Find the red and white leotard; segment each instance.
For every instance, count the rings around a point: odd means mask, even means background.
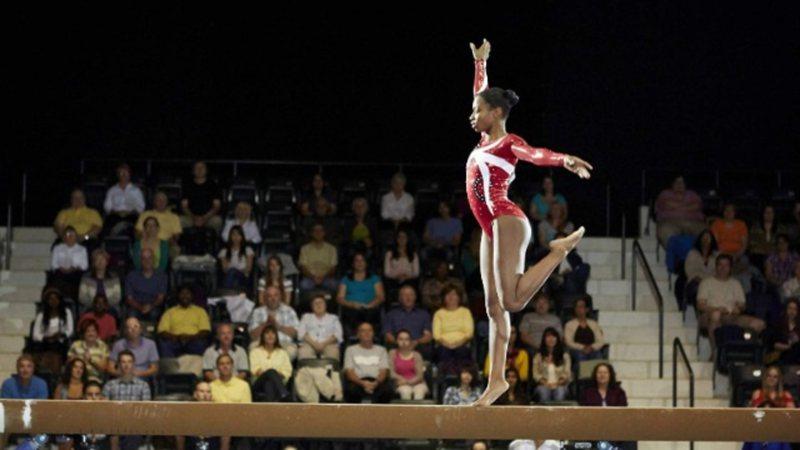
[[[489,133],[482,133],[480,141],[470,154],[466,166],[466,191],[471,210],[482,229],[491,239],[492,235],[492,221],[499,216],[511,215],[526,219],[525,213],[513,202],[507,198],[508,189],[514,178],[515,167],[518,160],[524,160],[540,166],[562,166],[566,155],[546,149],[529,146],[522,138],[514,134],[509,134],[491,143]],[[485,61],[475,61],[474,96],[488,87]]]

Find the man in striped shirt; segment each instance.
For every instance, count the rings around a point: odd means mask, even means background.
[[[134,375],[135,361],[135,357],[132,351],[126,349],[120,352],[117,360],[120,372],[120,377],[110,381],[103,387],[103,394],[108,400],[115,401],[146,401],[151,400],[151,391],[149,385]],[[143,436],[111,436],[111,446],[112,450],[133,450],[138,449],[143,442]]]

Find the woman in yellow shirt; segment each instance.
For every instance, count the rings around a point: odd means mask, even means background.
[[[455,284],[447,284],[442,288],[441,295],[443,302],[443,307],[436,311],[433,318],[433,336],[437,346],[439,366],[440,371],[445,374],[458,375],[460,368],[465,365],[472,363],[470,345],[474,332],[474,322],[471,312],[461,304],[463,293],[461,287]]]
[[[289,392],[285,386],[292,374],[292,366],[288,353],[280,347],[277,330],[271,325],[264,328],[261,335],[259,345],[251,350],[249,358],[250,367],[253,377],[253,389],[256,401],[275,402],[288,398]]]

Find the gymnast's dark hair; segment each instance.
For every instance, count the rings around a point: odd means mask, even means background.
[[[492,87],[482,91],[477,95],[481,96],[492,108],[501,108],[505,117],[509,115],[511,108],[515,106],[519,101],[519,97],[513,90],[496,87]]]

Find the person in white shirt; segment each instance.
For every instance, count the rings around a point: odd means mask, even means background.
[[[104,224],[104,231],[106,235],[117,235],[123,232],[126,232],[132,235],[132,229],[136,222],[139,214],[143,212],[145,208],[145,204],[144,197],[141,190],[131,182],[131,171],[129,166],[123,163],[118,166],[117,171],[118,182],[108,189],[104,202],[104,209],[107,215]]]
[[[783,283],[781,290],[782,299],[784,304],[788,298],[800,298],[800,263],[796,263],[794,269],[794,277],[790,278],[790,279]]]
[[[52,251],[51,258],[51,278],[50,282],[55,285],[68,297],[73,299],[77,299],[78,288],[83,272],[88,269],[88,257],[86,248],[79,244],[77,234],[74,228],[68,226],[64,232],[63,242],[55,246]]]
[[[66,305],[61,293],[57,288],[49,287],[42,293],[42,309],[36,316],[33,324],[31,337],[34,344],[34,348],[39,364],[55,374],[61,373],[61,369],[69,343],[74,331],[74,320],[70,309]]]
[[[384,195],[381,200],[381,218],[386,221],[392,222],[395,228],[402,223],[412,221],[414,217],[414,199],[409,193],[405,192],[406,178],[402,173],[397,173],[392,177],[391,184],[391,191]]]
[[[245,239],[248,243],[259,244],[262,240],[258,226],[252,218],[252,207],[249,202],[241,201],[235,206],[234,217],[226,220],[221,236],[224,242],[227,242],[229,233],[232,227],[236,225],[240,226],[244,232]]]
[[[298,360],[307,359],[323,358],[339,360],[340,353],[339,345],[343,340],[343,333],[341,323],[336,315],[327,313],[327,304],[323,295],[317,295],[311,301],[311,308],[312,312],[303,314],[298,329],[298,337],[301,342],[298,351]]]

